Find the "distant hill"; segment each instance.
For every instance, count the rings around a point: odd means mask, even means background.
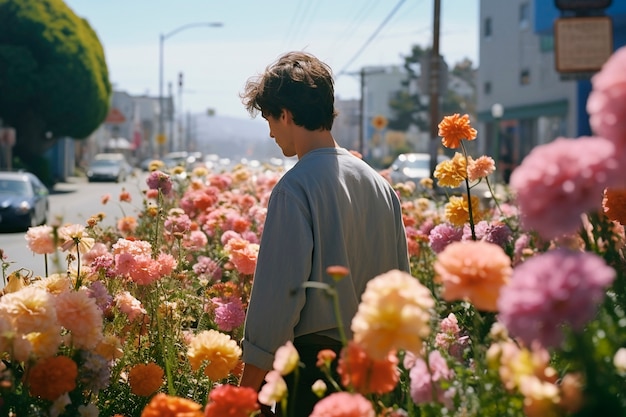
[[[280,149],[269,136],[269,129],[267,123],[261,119],[249,119],[215,115],[211,116],[204,114],[197,114],[192,116],[192,136],[197,138],[198,150],[206,154],[214,153],[231,159],[250,158],[264,160],[274,157],[283,157]]]

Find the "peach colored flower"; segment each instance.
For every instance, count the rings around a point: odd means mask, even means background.
[[[132,200],[132,197],[130,193],[129,193],[124,187],[120,193],[119,198],[120,203],[121,202],[129,202],[129,204]]]
[[[316,404],[310,417],[375,417],[376,413],[371,402],[362,395],[345,392],[336,392],[321,400]]]
[[[78,368],[76,363],[68,357],[64,356],[58,356],[43,359],[35,364],[27,373],[26,382],[29,388],[30,396],[39,397],[46,400],[53,401],[63,394],[73,391],[76,387],[76,381],[78,374]]]
[[[64,292],[69,291],[73,288],[73,284],[71,279],[65,274],[52,274],[47,277],[40,280],[34,282],[32,286],[44,289],[49,293],[57,295]]]
[[[445,216],[448,221],[455,226],[462,226],[469,222],[469,207],[467,195],[465,194],[462,196],[451,196],[448,202],[445,206]],[[480,208],[480,199],[476,196],[472,195],[471,198],[472,214],[474,225],[481,220],[483,216],[483,212]]]
[[[479,179],[485,178],[492,174],[495,170],[495,161],[491,157],[487,156],[482,156],[477,159],[473,159],[471,156],[467,158],[469,159],[467,167],[468,177],[469,181],[473,182]]]
[[[512,273],[511,260],[501,247],[495,244],[482,241],[464,241],[450,243],[438,256],[434,266],[436,274],[436,281],[443,284],[443,297],[446,301],[469,300],[477,309],[487,311],[497,311],[497,302],[502,286],[507,283]]]
[[[466,114],[461,116],[457,113],[450,116],[445,116],[438,126],[439,129],[438,134],[442,139],[443,146],[451,149],[455,149],[459,147],[463,139],[470,141],[475,139],[477,134],[476,129],[472,128],[470,124],[469,116]]]
[[[56,308],[52,295],[48,293],[45,289],[29,286],[19,291],[7,294],[0,298],[0,314],[8,318],[12,323],[14,329],[17,333],[46,332],[49,328],[53,331],[58,328]]]
[[[23,336],[23,341],[27,341],[31,345],[27,348],[29,356],[37,358],[46,358],[54,356],[58,351],[59,348],[63,341],[60,330],[60,328],[51,328],[44,332],[32,332]],[[18,354],[17,353],[16,359],[22,355]]]
[[[203,417],[202,406],[188,399],[169,395],[162,393],[157,393],[151,400],[142,411],[141,417]]]
[[[120,232],[128,234],[132,233],[136,230],[137,226],[137,221],[135,217],[131,216],[127,216],[120,218],[117,223],[117,228]]]
[[[251,243],[244,239],[240,238],[231,238],[224,248],[229,255],[229,259],[235,266],[238,272],[245,275],[253,275],[255,270],[259,248],[259,244]]]
[[[151,256],[152,252],[152,248],[150,242],[142,240],[131,240],[120,238],[116,243],[112,245],[111,252],[114,255],[118,255],[123,253],[127,253],[133,255],[144,255]]]
[[[191,367],[194,371],[199,369],[205,364],[204,374],[213,381],[217,381],[227,377],[232,370],[236,367],[242,353],[241,349],[236,342],[227,335],[218,331],[212,330],[202,331],[195,335],[189,343],[187,354]]]
[[[160,388],[164,380],[164,372],[162,368],[154,362],[151,362],[146,364],[136,364],[130,371],[128,377],[130,387],[133,394],[146,397],[150,396]]]
[[[110,199],[111,197],[112,196],[108,193],[107,193],[101,196],[101,203],[102,205],[106,205]]]
[[[52,227],[47,225],[41,225],[43,226],[30,227],[25,235],[25,239],[27,240],[27,245],[32,252],[36,254],[53,254],[56,250],[55,241]]]
[[[330,368],[331,363],[335,360],[337,355],[333,350],[329,349],[323,349],[318,352],[316,365],[318,368],[327,367],[325,368]]]
[[[127,315],[128,318],[131,322],[143,315],[147,314],[147,311],[143,307],[140,301],[138,300],[127,291],[123,291],[115,295],[114,300],[117,307],[120,311]]]
[[[404,349],[415,352],[420,352],[422,345],[422,340],[430,334],[430,309],[435,305],[430,291],[415,278],[406,272],[393,270],[375,277],[369,281],[364,292],[356,314],[352,319],[351,328],[354,334],[354,340],[361,345],[371,358],[380,360],[385,359],[390,351]]]
[[[280,403],[283,398],[287,395],[287,385],[279,371],[273,370],[267,373],[265,377],[265,383],[262,387],[258,395],[258,399],[261,404],[271,405],[275,402]]]
[[[390,351],[382,360],[377,360],[369,357],[365,350],[354,341],[350,341],[342,350],[338,364],[337,371],[341,378],[342,385],[347,388],[352,388],[358,392],[365,395],[370,394],[384,394],[392,391],[398,383],[400,374],[398,366],[399,361],[396,355],[395,351]]]
[[[116,335],[110,334],[106,334],[103,338],[94,349],[97,354],[101,356],[110,361],[121,358],[124,354],[121,343],[119,339]]]
[[[282,375],[287,375],[294,371],[298,366],[300,357],[298,352],[295,347],[291,341],[287,341],[284,345],[280,347],[276,350],[275,357],[273,364],[273,369],[277,371]]]
[[[603,211],[608,218],[621,224],[626,226],[626,189],[621,189],[609,188],[604,190],[602,203]]]
[[[103,324],[102,313],[96,303],[95,299],[91,298],[85,289],[77,291],[69,291],[62,293],[56,297],[56,307],[58,322],[66,329],[70,331],[73,346],[77,348],[89,350],[95,348],[102,339]]]
[[[76,252],[77,250],[82,254],[86,253],[93,247],[95,240],[87,234],[85,227],[79,224],[71,224],[60,227],[58,231],[59,238],[61,243],[60,248],[64,251]]]

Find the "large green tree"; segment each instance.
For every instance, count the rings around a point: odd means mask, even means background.
[[[90,135],[105,119],[110,105],[111,87],[103,48],[97,35],[86,20],[79,17],[61,0],[0,0],[0,117],[5,125],[16,127],[17,139],[13,153],[28,167],[38,164],[43,153],[47,150],[61,137],[83,139]]]

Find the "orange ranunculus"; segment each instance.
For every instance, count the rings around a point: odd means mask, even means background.
[[[480,241],[463,241],[451,243],[439,254],[434,266],[437,281],[443,284],[443,297],[446,301],[469,300],[478,310],[489,311],[497,311],[497,302],[501,287],[505,285],[512,273],[511,260],[501,247],[496,244]]]
[[[150,363],[146,364],[139,364],[134,366],[129,373],[129,382],[132,394],[146,397],[151,395],[159,389],[163,382],[164,372],[162,368],[155,363]]]
[[[205,412],[205,417],[221,417],[225,416],[238,417],[248,417],[254,412],[259,410],[259,406],[257,400],[257,393],[254,389],[247,387],[241,387],[225,384],[212,389],[209,395],[209,402],[206,407]]]
[[[28,373],[26,378],[29,389],[30,395],[52,401],[56,400],[58,397],[75,389],[78,370],[77,364],[70,358],[65,356],[57,356],[44,359],[35,364]]]
[[[477,132],[476,129],[472,128],[470,124],[469,116],[466,114],[461,116],[457,113],[450,116],[445,116],[438,126],[439,128],[438,134],[442,139],[442,143],[446,148],[455,149],[460,146],[461,140],[465,139],[469,141],[476,139]]]
[[[347,346],[343,348],[341,354],[338,364],[337,371],[341,377],[341,381],[344,387],[352,387],[358,392],[365,395],[370,393],[383,394],[392,391],[399,381],[398,359],[396,355],[395,351],[390,351],[384,359],[380,360],[373,359],[369,357],[363,348],[353,341],[350,341]]]
[[[141,417],[175,417],[179,416],[192,417],[203,417],[202,406],[190,400],[174,396],[170,396],[163,393],[157,393],[146,406],[141,413]]]
[[[626,226],[626,189],[613,189],[609,188],[604,190],[602,205],[605,215],[610,219]]]

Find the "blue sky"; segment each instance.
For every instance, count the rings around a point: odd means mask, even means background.
[[[64,0],[78,16],[85,18],[97,33],[104,48],[111,80],[115,88],[133,94],[148,94],[157,96],[159,91],[159,38],[189,24],[219,22],[223,27],[190,27],[167,37],[164,43],[164,92],[168,92],[168,83],[172,82],[175,99],[184,112],[202,112],[212,107],[220,115],[249,118],[238,97],[248,78],[260,72],[282,53],[291,50],[307,50],[330,64],[336,74],[345,73],[336,78],[336,92],[342,99],[359,98],[359,77],[350,74],[364,66],[401,65],[413,45],[427,47],[432,44],[433,0],[235,0],[225,1],[203,0]],[[466,57],[478,64],[478,0],[441,0],[440,51],[450,65]],[[177,79],[181,71],[184,79],[183,92],[179,94]]]

